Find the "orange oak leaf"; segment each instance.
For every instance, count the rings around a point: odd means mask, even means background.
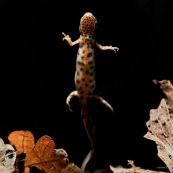
[[[55,143],[53,139],[50,136],[46,135],[40,137],[36,143],[33,135],[30,131],[18,130],[20,131],[13,131],[8,137],[8,139],[11,145],[15,146],[17,155],[19,155],[23,153],[25,154],[24,162],[24,166],[25,173],[29,173],[30,171],[29,167],[36,167],[41,170],[51,173],[55,173],[59,172],[65,168],[69,163],[68,156],[65,150],[61,148],[59,149],[55,149]]]
[[[27,153],[34,148],[35,144],[35,140],[33,135],[30,131],[24,130],[19,130],[17,131],[13,131],[13,132],[9,134],[8,139],[11,145],[15,146],[17,155],[21,154],[22,153]]]
[[[25,162],[25,166],[34,166],[41,170],[47,171],[47,172],[51,173],[55,173],[59,172],[67,166],[69,162],[68,158],[67,158],[68,156],[65,150],[61,149],[55,149],[55,143],[50,136],[45,135],[40,138],[39,139],[35,145],[35,146],[30,152],[26,154]]]

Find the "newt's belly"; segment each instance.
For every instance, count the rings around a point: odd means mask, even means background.
[[[91,94],[94,92],[95,86],[95,74],[93,70],[92,69],[91,71],[89,66],[77,66],[76,68],[75,79],[75,83],[76,89],[78,92],[78,94],[83,94],[81,95],[88,94],[86,95]]]
[[[80,100],[87,100],[88,96],[93,94],[93,93],[95,89],[95,68],[94,53],[94,49],[90,46],[93,44],[89,43],[86,43],[86,42],[82,44],[81,44],[78,50],[76,64],[75,81],[75,86],[77,91],[80,98]]]
[[[87,100],[88,96],[92,95],[95,89],[95,74],[93,69],[92,71],[89,65],[82,65],[82,66],[77,63],[76,67],[75,80],[75,85],[76,89],[78,92],[79,98],[80,96],[80,101],[84,104],[86,103],[87,105]]]

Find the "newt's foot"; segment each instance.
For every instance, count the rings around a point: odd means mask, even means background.
[[[113,51],[116,53],[118,50],[119,52],[119,48],[117,47],[113,47],[111,46]]]
[[[64,41],[65,39],[67,41],[71,41],[71,39],[68,34],[67,36],[63,31],[62,34],[64,36],[62,40]]]
[[[72,92],[68,95],[68,96],[66,100],[66,103],[70,111],[73,112],[72,107],[70,103],[71,99],[74,97],[78,97],[78,94],[76,90]]]
[[[96,95],[93,96],[93,97],[98,100],[107,107],[113,112],[114,111],[112,106],[105,100],[101,97]]]
[[[106,46],[107,51],[108,50],[113,50],[115,53],[120,50],[119,49],[118,47]]]

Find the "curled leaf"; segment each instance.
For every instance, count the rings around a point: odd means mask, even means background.
[[[0,137],[0,173],[11,173],[14,169],[14,164],[16,160],[16,153],[14,147],[9,144],[4,144],[4,142]]]
[[[63,149],[62,148],[60,149],[55,149],[55,152],[59,159],[58,158],[59,162],[58,160],[60,166],[62,169],[66,168],[66,167],[69,163],[68,156],[67,152]]]

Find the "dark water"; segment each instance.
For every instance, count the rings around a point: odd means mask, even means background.
[[[172,43],[173,39],[172,28],[172,1],[157,0],[147,1],[141,0],[137,1],[133,0],[96,2],[88,1],[66,1],[58,2],[42,0],[30,0],[16,1],[4,0],[0,2],[0,74],[0,114],[1,118],[0,131],[0,137],[6,142],[8,142],[7,137],[12,131],[19,130],[29,130],[34,134],[36,141],[43,135],[49,135],[56,141],[56,148],[64,148],[68,152],[70,160],[80,166],[84,158],[90,149],[89,141],[83,127],[78,107],[72,114],[68,109],[65,103],[67,95],[74,90],[74,83],[75,63],[78,46],[70,47],[67,43],[62,41],[62,31],[70,35],[73,41],[79,37],[78,31],[80,18],[85,12],[90,11],[95,15],[98,21],[97,33],[96,37],[98,42],[103,45],[119,46],[120,50],[116,55],[110,51],[96,50],[96,92],[110,103],[115,110],[113,114],[106,110],[100,105],[96,106],[96,113],[94,117],[96,128],[98,151],[96,155],[91,162],[91,167],[101,168],[106,167],[110,164],[116,166],[118,165],[127,166],[127,160],[134,160],[136,166],[140,166],[147,169],[158,169],[165,166],[163,162],[158,158],[156,146],[154,142],[148,140],[143,137],[147,130],[145,124],[149,117],[149,110],[157,107],[161,99],[164,95],[157,85],[153,85],[152,79],[166,79],[173,80],[171,59],[172,57]],[[77,107],[77,100],[75,104]]]

